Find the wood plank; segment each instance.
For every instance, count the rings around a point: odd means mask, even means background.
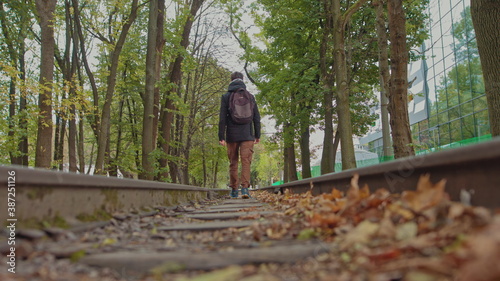
[[[277,212],[266,211],[262,211],[260,212],[240,212],[224,213],[220,213],[198,214],[186,214],[185,217],[194,218],[192,219],[209,220],[224,220],[237,219],[241,217],[251,216],[264,215],[273,214]]]
[[[256,207],[262,207],[265,205],[261,203],[249,203],[245,204],[237,203],[238,204],[234,203],[233,204],[229,204],[219,205],[210,206],[208,209],[212,210],[215,209],[242,209]]]
[[[160,231],[167,231],[188,230],[198,231],[213,230],[223,229],[230,228],[237,228],[246,227],[252,225],[257,220],[249,220],[239,221],[233,220],[235,221],[220,221],[201,223],[194,223],[180,224],[172,226],[166,227],[158,227],[157,230]]]
[[[97,254],[84,257],[79,261],[92,266],[112,268],[123,274],[136,273],[145,273],[155,268],[172,265],[176,265],[188,270],[209,270],[224,267],[231,265],[237,265],[261,263],[292,263],[309,257],[313,257],[330,250],[328,244],[315,242],[317,243],[286,245],[270,247],[247,249],[237,249],[227,252],[209,252],[192,254],[192,252],[151,253],[133,252],[121,252]]]

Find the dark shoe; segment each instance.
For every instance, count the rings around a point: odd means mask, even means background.
[[[241,188],[242,197],[243,199],[247,199],[251,197],[250,196],[248,188]]]
[[[238,189],[232,189],[230,195],[232,199],[234,199],[238,198],[239,194]]]

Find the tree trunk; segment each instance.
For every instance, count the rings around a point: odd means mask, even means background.
[[[157,79],[156,71],[157,53],[156,49],[157,43],[157,34],[158,30],[157,25],[157,20],[159,11],[158,2],[157,0],[151,0],[149,9],[149,18],[147,42],[146,71],[145,92],[143,96],[143,103],[144,107],[143,116],[142,145],[142,170],[140,176],[141,179],[150,180],[154,180],[154,159],[149,155],[154,149],[153,135],[155,91],[156,77]]]
[[[40,76],[40,90],[38,102],[39,112],[38,121],[37,140],[35,158],[35,166],[42,168],[50,168],[52,160],[52,135],[53,131],[52,116],[52,86],[54,71],[54,53],[55,47],[53,22],[55,9],[57,0],[36,0],[35,2],[40,21],[41,37],[41,53]]]
[[[78,132],[77,127],[76,121],[76,117],[77,113],[75,104],[77,99],[76,94],[76,83],[77,69],[79,65],[79,60],[78,56],[79,44],[78,37],[75,25],[75,20],[73,16],[71,23],[72,28],[70,33],[73,44],[71,64],[70,68],[69,77],[69,83],[70,87],[69,92],[70,103],[69,116],[68,141],[68,150],[69,172],[77,172],[77,141],[76,141]],[[70,13],[70,4],[68,0],[66,4],[67,13]]]
[[[133,0],[131,7],[131,12],[127,18],[127,22],[124,24],[115,46],[110,55],[110,60],[109,73],[107,79],[107,88],[99,126],[98,144],[98,148],[95,171],[96,174],[105,174],[105,169],[104,164],[106,161],[106,151],[108,144],[110,134],[111,120],[111,106],[116,84],[116,78],[120,54],[124,45],[128,32],[137,15],[138,4],[138,0]]]
[[[11,76],[11,79],[9,83],[9,109],[8,126],[9,128],[8,133],[9,141],[15,141],[16,137],[15,130],[16,125],[15,118],[17,114],[16,111],[16,93],[15,78]],[[15,165],[19,165],[21,161],[21,159],[19,155],[18,155],[13,151],[9,150],[10,158],[11,160],[11,164]]]
[[[288,144],[284,143],[283,154],[283,183],[286,183],[290,181],[289,176],[289,160],[288,161],[289,156],[288,151],[286,145]]]
[[[136,118],[135,119],[133,108],[135,108],[135,103],[133,99],[127,99],[126,102],[128,114],[128,120],[130,120],[126,123],[130,124],[130,130],[132,138],[132,142],[133,142],[135,147],[138,147],[140,146],[139,137],[139,133],[137,129],[138,126]],[[141,164],[140,157],[140,153],[139,149],[135,148],[135,156],[134,158],[137,169],[140,169],[139,168]]]
[[[383,157],[385,161],[392,155],[391,148],[389,117],[388,106],[389,102],[388,98],[389,90],[389,82],[390,78],[389,67],[388,41],[387,34],[386,22],[384,14],[384,1],[382,0],[376,3],[377,22],[376,26],[377,30],[379,53],[379,62],[380,84],[381,119],[382,129],[383,151]]]
[[[334,172],[334,167],[335,161],[334,156],[335,152],[333,146],[333,126],[332,122],[333,116],[333,93],[331,89],[325,89],[323,105],[324,105],[325,115],[325,124],[323,144],[323,148],[321,162],[321,174],[325,174],[329,173]]]
[[[78,122],[79,127],[78,136],[77,148],[79,160],[79,172],[83,174],[85,173],[85,159],[84,140],[85,142],[84,133],[84,125],[83,120],[80,120],[79,124]]]
[[[182,145],[181,153],[182,157],[180,161],[181,180],[181,184],[189,185],[189,171],[190,153],[192,146],[193,141],[192,137],[195,133],[197,129],[196,128],[201,124],[196,124],[196,117],[198,109],[198,105],[197,102],[198,98],[195,94],[198,92],[195,84],[196,78],[196,71],[194,72],[195,78],[193,79],[191,74],[187,76],[186,87],[186,92],[184,102],[185,104],[189,104],[189,115],[185,117],[182,115],[182,122],[179,126],[181,131],[179,135]],[[196,47],[196,39],[194,44]]]
[[[291,182],[299,180],[298,179],[296,164],[296,159],[295,148],[292,144],[292,146],[289,146],[286,148],[286,152],[288,156],[288,166],[287,164],[288,170],[288,182]]]
[[[60,110],[56,111],[56,120],[54,138],[54,164],[55,162],[54,168],[59,170],[63,170],[64,151],[64,147],[65,139],[64,139],[66,131],[67,118],[64,107]],[[61,100],[67,100],[65,93]]]
[[[285,173],[284,182],[290,182],[298,180],[297,174],[296,161],[295,149],[294,140],[294,129],[288,121],[284,126],[283,130],[284,142],[284,155]]]
[[[400,158],[415,155],[414,149],[412,145],[411,131],[410,131],[408,111],[408,99],[407,95],[408,87],[408,83],[407,79],[408,75],[407,67],[408,63],[408,51],[406,41],[405,13],[403,9],[402,0],[388,0],[389,29],[390,33],[391,49],[391,73],[390,84],[389,103],[390,121],[392,132],[394,152],[395,158]]]
[[[336,172],[335,168],[336,164],[336,156],[337,152],[340,142],[340,134],[338,130],[335,133],[334,137],[333,148],[333,154],[332,159],[334,170],[334,172]]]
[[[219,161],[217,160],[214,167],[213,174],[213,180],[212,187],[215,188],[217,187],[217,177],[219,169]]]
[[[163,57],[163,49],[165,44],[164,33],[165,11],[165,0],[158,0],[158,9],[157,24],[156,53],[157,51],[155,66],[156,81],[161,81],[161,69]],[[153,119],[153,145],[155,145],[158,141],[159,119],[160,113],[160,87],[156,84],[154,91],[154,96]]]
[[[312,177],[311,172],[310,153],[310,149],[309,145],[310,139],[309,125],[310,121],[310,115],[308,115],[306,119],[302,121],[300,125],[301,127],[300,145],[301,153],[302,175],[303,179]]]
[[[486,96],[488,105],[490,128],[492,136],[500,136],[500,53],[498,49],[500,45],[500,22],[499,18],[500,10],[500,2],[497,0],[471,0],[471,14],[476,35],[476,39],[482,67]]]
[[[27,102],[26,95],[27,97],[26,89],[21,89],[19,112],[20,119],[19,124],[20,130],[22,135],[20,137],[18,148],[21,154],[20,158],[21,158],[19,165],[27,166],[29,165],[28,158],[28,151],[29,147],[28,142],[28,137]],[[23,85],[26,81],[25,60],[25,44],[24,39],[21,44],[21,50],[19,56],[19,61],[20,79]]]
[[[72,172],[76,172],[77,170],[77,161],[76,144],[76,140],[78,132],[77,131],[77,127],[75,118],[76,114],[76,108],[74,104],[70,104],[70,114],[71,116],[69,121],[68,144],[68,151],[69,171]],[[73,93],[69,93],[74,96],[74,89],[72,89]]]
[[[118,125],[117,132],[117,136],[116,151],[114,163],[114,168],[118,173],[119,167],[119,161],[121,156],[122,138],[123,128],[124,126],[120,124],[124,124],[123,119],[123,111],[125,102],[122,98],[119,103],[118,110],[119,110],[118,115],[118,123],[121,125]],[[121,171],[123,176],[124,172],[126,171],[122,169]]]

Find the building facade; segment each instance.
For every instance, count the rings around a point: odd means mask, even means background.
[[[423,59],[409,65],[409,115],[413,140],[417,154],[472,143],[491,138],[490,132],[486,98],[481,68],[473,26],[470,14],[469,0],[430,0],[429,13],[430,17],[429,30],[430,37],[425,42],[419,51],[424,55]],[[376,153],[383,159],[381,122],[377,120],[376,124],[366,136],[360,139],[360,143],[368,150]],[[380,107],[374,110],[380,114]]]

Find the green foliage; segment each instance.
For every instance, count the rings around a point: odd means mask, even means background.
[[[251,58],[258,64],[258,69],[253,72],[258,80],[258,85],[261,92],[258,96],[260,103],[264,105],[265,111],[275,119],[278,126],[290,121],[292,127],[299,128],[298,124],[310,120],[308,126],[314,126],[321,123],[324,107],[321,106],[323,97],[322,87],[319,83],[319,44],[322,33],[322,7],[318,1],[277,1],[259,0],[255,8],[256,22],[263,32],[258,37],[266,46],[265,50],[252,49]],[[375,98],[371,89],[378,81],[378,74],[376,65],[377,55],[374,45],[376,41],[373,25],[374,14],[371,9],[361,10],[353,19],[353,23],[349,27],[348,37],[349,47],[347,51],[350,63],[351,100],[353,120],[353,127],[357,129],[356,134],[360,135],[367,131],[367,126],[373,122],[374,116],[369,114],[369,109]]]
[[[273,183],[280,180],[280,173],[283,169],[283,164],[281,160],[282,157],[280,151],[278,144],[274,142],[265,136],[261,137],[261,143],[256,145],[254,149],[255,150],[254,159],[255,159],[252,163],[252,170],[256,171],[256,176],[258,184],[262,187],[265,186],[269,186]]]
[[[227,85],[230,72],[219,66],[217,61],[212,58],[207,58],[203,52],[198,55],[195,55],[193,59],[197,63],[197,67],[186,72],[189,91],[185,93],[185,101],[184,128],[183,138],[179,143],[179,149],[184,152],[180,160],[181,165],[187,165],[184,161],[188,162],[189,167],[188,171],[191,184],[208,187],[224,187],[227,182],[228,170],[227,156],[225,147],[220,146],[218,142],[218,131],[219,113],[221,96],[225,91]]]
[[[412,1],[403,1],[403,4],[406,16],[407,46],[411,49],[410,54],[410,60],[415,61],[422,58],[422,54],[411,48],[420,47],[425,40],[429,38],[429,33],[428,29],[429,21],[429,16],[428,12],[429,0],[414,0]]]

